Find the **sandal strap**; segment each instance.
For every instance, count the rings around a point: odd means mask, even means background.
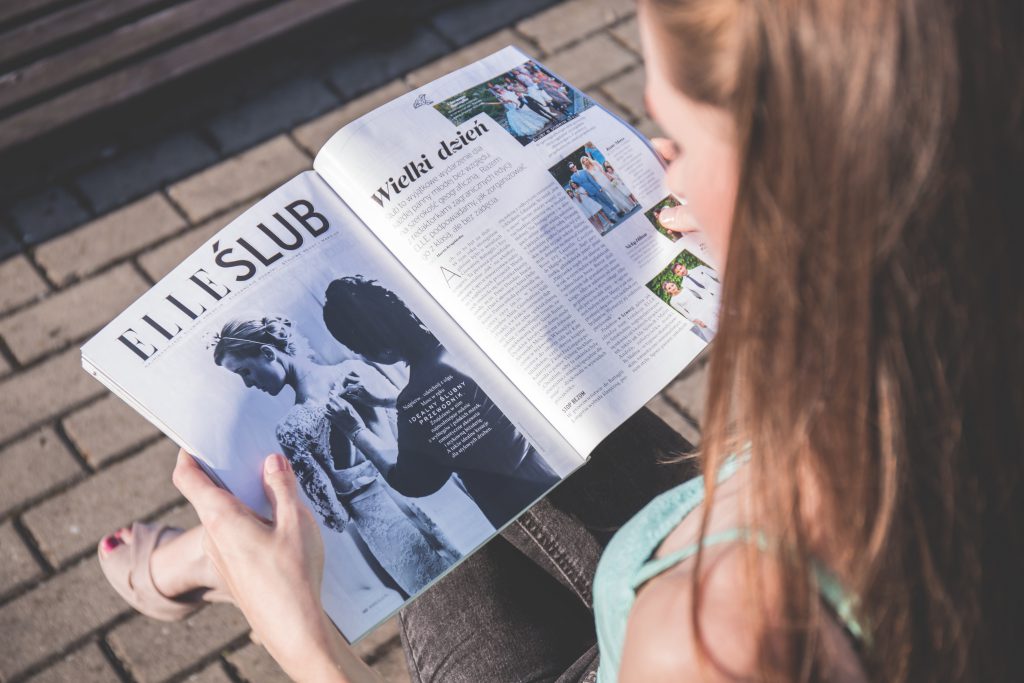
[[[203,603],[199,601],[186,601],[174,599],[164,595],[156,587],[151,574],[151,555],[165,534],[172,534],[176,536],[184,532],[181,528],[135,522],[132,526],[130,588],[138,603],[132,605],[138,609],[144,605],[144,613],[159,619],[168,620],[180,620],[195,612]]]

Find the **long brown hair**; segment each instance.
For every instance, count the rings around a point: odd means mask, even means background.
[[[1024,681],[1024,663],[1015,640],[1024,632],[1024,476],[1024,304],[1012,264],[1022,253],[1024,170],[1024,25],[1020,3],[985,0],[643,0],[659,51],[674,86],[691,98],[730,111],[736,124],[741,175],[723,287],[722,315],[713,350],[703,452],[705,472],[715,471],[736,442],[751,442],[750,480],[754,522],[772,540],[773,553],[751,549],[751,566],[772,565],[780,582],[782,653],[761,646],[762,678],[778,680],[820,679],[820,610],[813,562],[826,562],[857,601],[854,613],[869,633],[861,659],[870,679],[887,681]],[[813,482],[815,539],[810,532],[807,481]],[[708,477],[708,506],[714,495],[714,477]],[[699,589],[693,622],[698,634]]]

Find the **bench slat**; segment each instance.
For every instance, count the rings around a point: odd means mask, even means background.
[[[290,0],[236,22],[106,76],[13,115],[0,125],[0,151],[32,139],[41,134],[128,99],[157,85],[168,82],[259,42],[275,37],[355,3],[360,0]]]
[[[6,2],[0,2],[0,23],[9,21],[49,6],[58,4],[62,0],[10,0]]]
[[[0,63],[4,63],[31,53],[40,51],[59,41],[72,37],[94,27],[155,4],[164,0],[87,0],[51,14],[47,14],[25,25],[11,29],[0,35]]]
[[[100,70],[141,52],[172,40],[176,37],[198,29],[234,12],[253,5],[264,4],[265,0],[189,0],[119,28],[114,31],[0,76],[0,109],[11,107],[37,95]]]

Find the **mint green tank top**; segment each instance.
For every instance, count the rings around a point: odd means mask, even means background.
[[[704,476],[698,476],[658,496],[631,519],[614,535],[602,555],[595,573],[593,602],[600,659],[597,683],[616,683],[621,662],[628,617],[636,598],[636,593],[646,582],[696,554],[701,544],[695,543],[660,558],[653,557],[664,540],[704,499]],[[864,642],[864,634],[853,613],[855,603],[831,574],[816,566],[815,571],[822,597],[856,641]],[[736,528],[709,534],[703,540],[704,547],[748,539],[761,543],[758,537],[747,530]],[[746,457],[727,459],[719,471],[718,479],[719,485],[732,477],[746,461]]]

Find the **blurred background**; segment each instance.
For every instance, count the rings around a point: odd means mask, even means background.
[[[182,623],[165,624],[136,615],[107,585],[93,556],[102,535],[138,519],[189,526],[196,520],[168,481],[176,449],[168,440],[81,370],[78,346],[192,251],[265,193],[312,165],[312,157],[333,131],[381,103],[509,44],[515,44],[650,136],[656,133],[642,106],[643,75],[633,0],[9,0],[0,4],[0,634],[0,681],[115,683],[162,681],[255,682],[285,680],[232,606],[207,608]],[[692,441],[698,443],[703,374],[699,367],[674,383],[649,406]],[[359,653],[389,681],[409,681],[394,619],[358,646]]]

